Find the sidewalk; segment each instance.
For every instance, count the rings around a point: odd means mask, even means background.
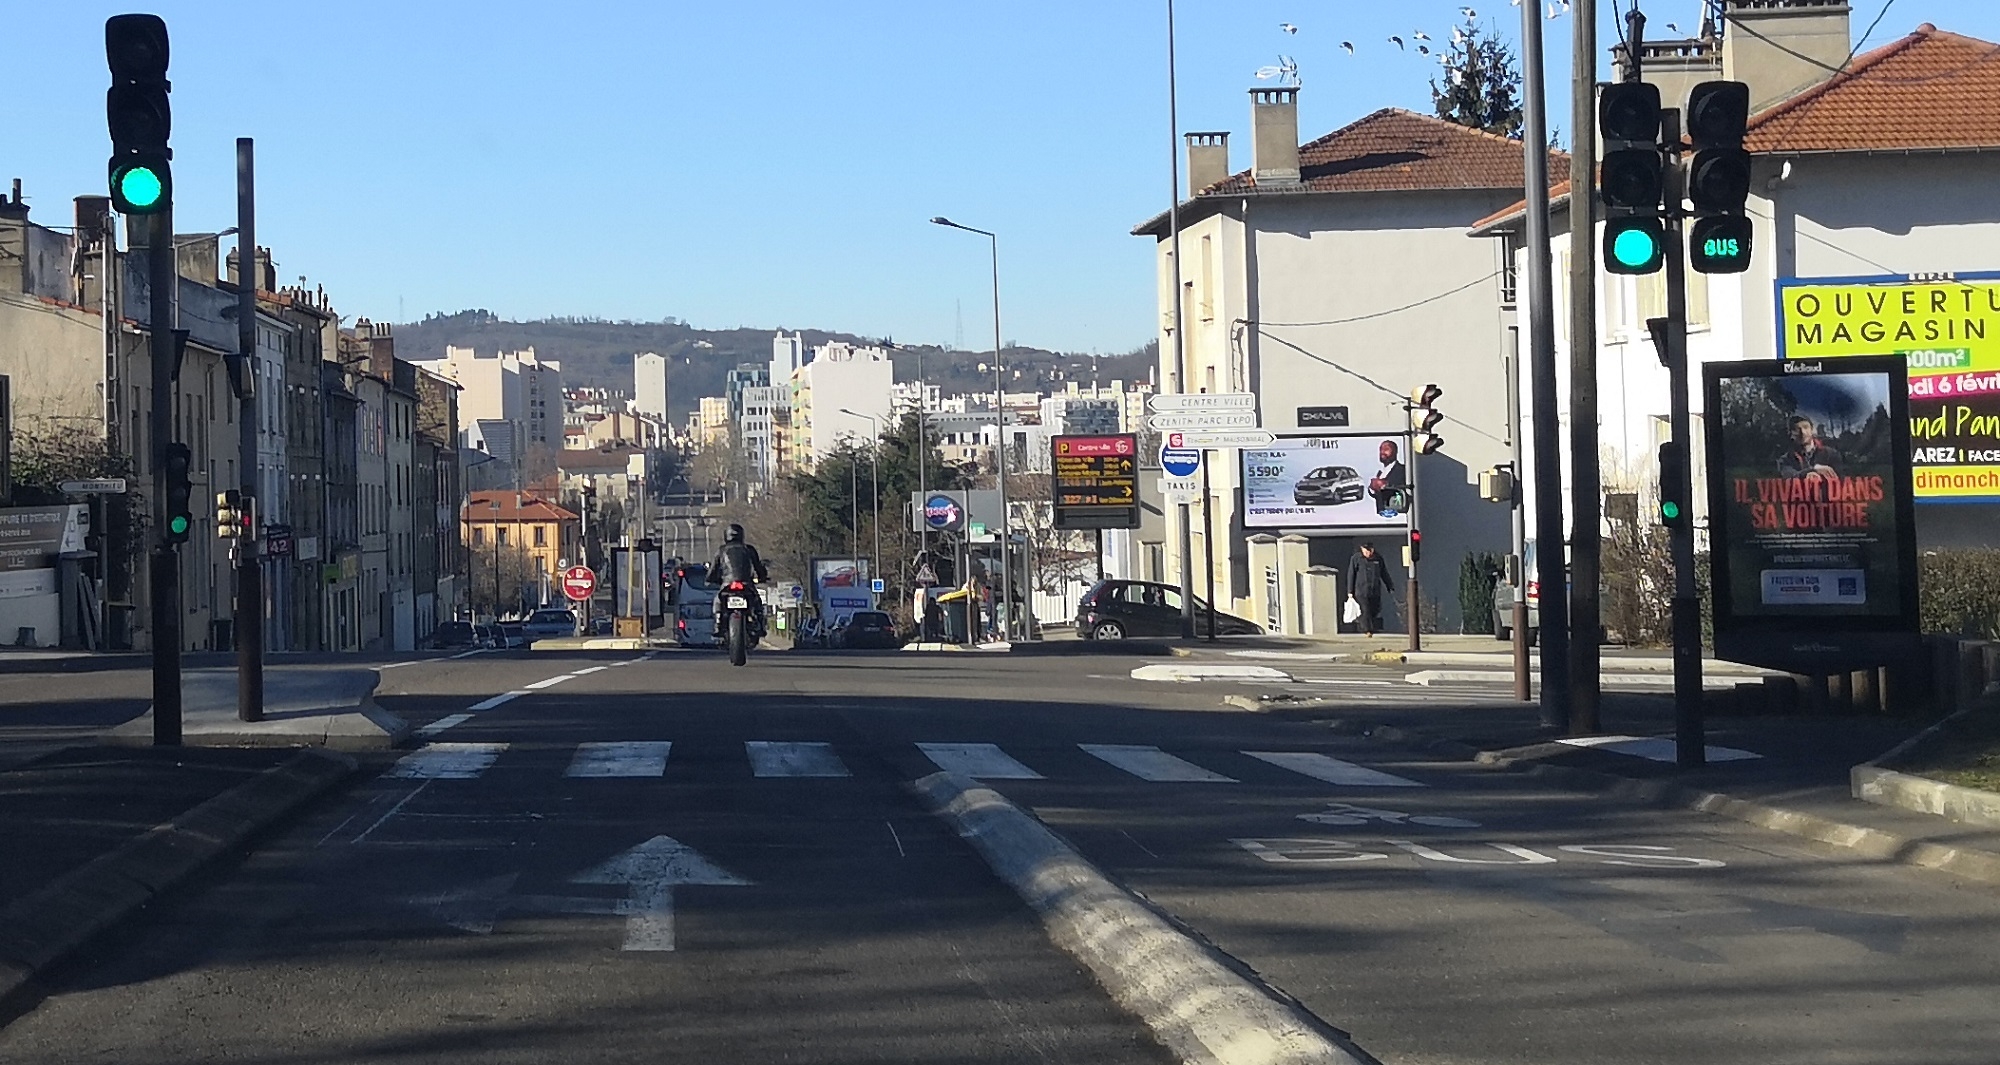
[[[1607,693],[1599,715],[1603,735],[1665,739],[1663,743],[1580,745],[1564,743],[1561,731],[1542,728],[1535,704],[1467,709],[1444,706],[1338,710],[1301,701],[1289,708],[1273,705],[1270,711],[1320,721],[1339,731],[1431,750],[1442,756],[1531,773],[1562,785],[1652,804],[1702,810],[1890,860],[1937,868],[1968,879],[2000,884],[2000,828],[1983,827],[1853,798],[1852,767],[1880,756],[1925,727],[1928,721],[1867,716],[1709,716],[1706,729],[1709,762],[1702,768],[1683,772],[1672,762],[1673,710],[1669,697]],[[1619,752],[1619,748],[1638,749],[1666,761]]]

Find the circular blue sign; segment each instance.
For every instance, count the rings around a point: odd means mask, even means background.
[[[931,529],[950,531],[956,530],[963,525],[964,511],[958,501],[947,495],[937,494],[927,497],[924,508],[924,521]]]
[[[1160,459],[1163,470],[1170,475],[1184,478],[1194,475],[1200,469],[1201,453],[1199,449],[1162,447]]]

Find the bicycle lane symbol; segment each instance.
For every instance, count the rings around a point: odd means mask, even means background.
[[[1372,823],[1386,825],[1416,825],[1440,828],[1480,828],[1479,822],[1457,817],[1433,815],[1413,815],[1397,811],[1386,810],[1336,802],[1330,803],[1324,811],[1296,815],[1297,819],[1317,824],[1344,826],[1364,826]]]

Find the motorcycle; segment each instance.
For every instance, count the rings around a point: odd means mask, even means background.
[[[718,597],[717,616],[732,665],[741,666],[746,665],[748,649],[757,641],[756,627],[751,614],[751,598],[746,593],[746,585],[740,581],[731,581],[723,587]]]

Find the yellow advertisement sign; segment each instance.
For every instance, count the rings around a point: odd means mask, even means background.
[[[1901,355],[1908,365],[1914,490],[1918,501],[2000,501],[2000,278],[1920,280],[1888,278],[1781,282],[1779,293],[1779,355],[1788,360],[1874,355]]]

